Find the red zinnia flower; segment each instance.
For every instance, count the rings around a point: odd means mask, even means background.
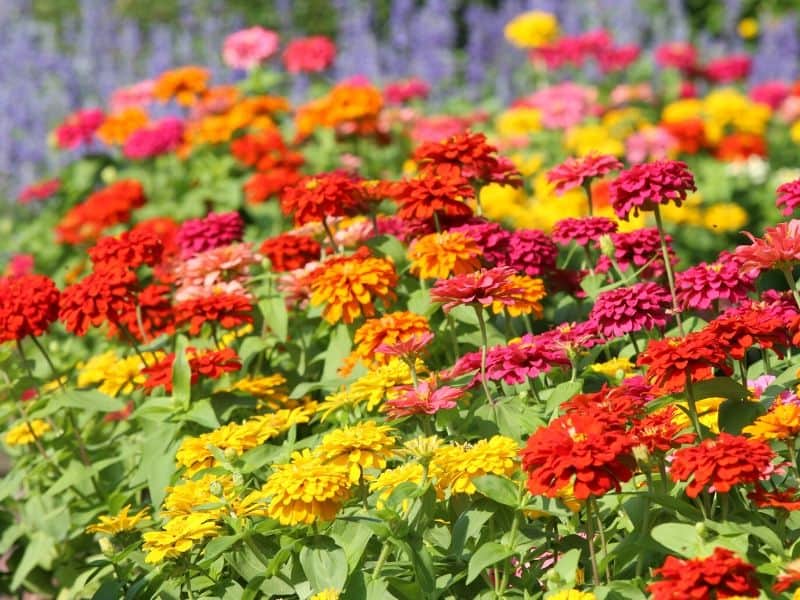
[[[245,197],[248,202],[254,204],[259,204],[268,200],[272,197],[278,197],[287,187],[295,185],[299,182],[302,177],[300,173],[293,169],[280,167],[264,172],[254,173],[244,184]]]
[[[193,349],[189,348],[187,352],[189,356],[189,365],[191,373],[191,385],[197,384],[201,377],[212,379],[217,379],[228,372],[238,372],[242,366],[241,361],[233,348],[227,348],[220,350],[209,350],[198,353]],[[143,386],[146,390],[150,391],[162,385],[167,393],[172,393],[172,372],[175,354],[171,352],[156,364],[141,370],[148,377]]]
[[[560,408],[566,414],[590,416],[599,422],[604,423],[606,427],[626,429],[631,422],[642,417],[644,413],[644,407],[652,397],[650,386],[646,384],[641,376],[624,381],[619,387],[610,388],[605,385],[597,392],[578,394],[562,404]]]
[[[632,211],[635,217],[641,211],[654,211],[659,204],[667,204],[672,200],[678,207],[685,200],[689,191],[696,191],[695,179],[684,162],[671,160],[662,160],[638,165],[624,171],[611,183],[610,192],[611,203],[618,217],[626,221]]]
[[[64,324],[67,330],[79,336],[85,335],[90,326],[98,326],[107,321],[115,324],[119,322],[120,316],[135,309],[135,289],[138,282],[134,272],[120,264],[115,263],[89,275],[79,282],[67,287],[62,294],[60,301],[59,318]]]
[[[231,154],[244,165],[254,167],[257,171],[265,172],[280,168],[295,170],[304,164],[304,159],[302,155],[287,148],[278,130],[269,130],[253,134],[245,135],[231,142]]]
[[[774,227],[766,228],[763,238],[755,238],[750,232],[743,232],[753,243],[748,246],[738,246],[735,251],[736,257],[742,261],[742,270],[767,270],[772,268],[783,269],[791,268],[800,261],[800,220],[792,220],[788,222],[779,223]]]
[[[477,220],[471,220],[465,224],[450,228],[449,231],[461,232],[465,233],[476,242],[481,249],[482,253],[481,259],[489,266],[494,266],[503,262],[508,252],[508,245],[511,238],[511,233],[505,229],[498,223]]]
[[[730,356],[735,360],[743,360],[748,349],[755,345],[775,351],[779,356],[783,354],[779,348],[789,345],[788,332],[784,320],[775,315],[772,311],[754,306],[741,310],[734,310],[711,321],[704,330],[720,345],[726,348]]]
[[[60,239],[68,244],[78,244],[97,239],[106,228],[129,221],[133,210],[144,205],[146,201],[142,186],[137,180],[120,180],[99,191],[94,192],[82,203],[75,206],[65,215],[57,226],[56,231]]]
[[[752,62],[750,56],[746,54],[737,54],[725,57],[721,57],[708,62],[704,70],[705,76],[710,80],[716,83],[728,83],[745,78],[749,74]]]
[[[663,409],[648,415],[635,423],[630,433],[636,440],[637,444],[646,447],[649,453],[665,453],[671,449],[689,443],[693,443],[696,437],[694,433],[682,433],[683,426],[675,422],[680,409],[673,405],[669,405]]]
[[[59,191],[61,187],[61,183],[59,179],[51,179],[26,186],[19,194],[17,200],[20,204],[26,204],[35,201],[40,201],[48,199]]]
[[[635,332],[656,327],[663,327],[667,322],[666,309],[672,304],[669,292],[654,282],[642,282],[632,286],[614,289],[599,294],[589,315],[589,320],[597,326],[599,332],[605,337],[611,339]]]
[[[568,218],[558,221],[553,228],[552,237],[556,242],[566,245],[573,241],[580,246],[586,246],[591,242],[596,242],[602,235],[615,233],[618,228],[617,222],[605,217],[584,217],[582,218]]]
[[[250,299],[245,296],[234,294],[221,293],[203,297],[195,298],[178,303],[174,306],[176,325],[180,326],[189,323],[189,334],[194,335],[199,334],[204,323],[209,322],[225,329],[231,329],[241,325],[253,322],[253,306]]]
[[[528,473],[527,487],[531,494],[555,497],[566,487],[573,485],[575,499],[586,499],[592,496],[601,496],[613,489],[619,490],[621,482],[626,482],[633,476],[635,462],[631,452],[634,442],[623,430],[608,428],[593,417],[581,415],[566,415],[539,429],[529,437],[525,448],[521,452],[523,469]]]
[[[556,184],[555,191],[559,194],[582,185],[587,181],[597,177],[601,177],[614,170],[623,168],[623,164],[613,155],[592,154],[579,158],[569,157],[562,163],[551,169],[547,174],[548,181]]]
[[[130,305],[126,306],[126,310],[118,315],[118,323],[140,341],[147,341],[147,337],[156,337],[163,334],[171,334],[175,332],[173,307],[170,298],[170,288],[165,285],[152,284],[145,287],[136,297],[137,306]],[[119,328],[112,322],[109,327],[109,333],[114,336]]]
[[[139,229],[123,233],[118,237],[103,237],[88,252],[96,270],[114,263],[119,263],[133,270],[143,264],[154,266],[161,262],[163,250],[163,245],[158,235],[151,231],[144,229]]]
[[[310,262],[320,259],[321,245],[310,236],[287,233],[283,233],[273,238],[269,238],[262,243],[259,250],[261,254],[269,258],[271,262],[273,271],[280,272],[290,271],[303,267]]]
[[[705,440],[696,446],[685,447],[675,451],[670,468],[670,477],[674,482],[684,481],[689,482],[685,492],[688,497],[695,498],[704,490],[724,493],[730,491],[733,486],[757,482],[763,479],[769,474],[775,454],[765,442],[722,432],[717,438]]]
[[[0,278],[0,342],[20,340],[27,336],[38,336],[46,332],[52,322],[58,318],[58,312],[60,293],[51,279],[43,275],[30,274],[7,278]]]
[[[788,216],[792,214],[797,207],[800,206],[800,179],[785,183],[777,188],[777,193],[776,206],[781,209],[784,216]]]
[[[654,570],[654,574],[659,576],[660,580],[649,584],[648,588],[653,600],[697,600],[715,598],[724,598],[737,596],[754,597],[759,596],[759,587],[755,567],[741,560],[729,550],[717,547],[708,558],[680,559],[669,555],[662,566]]]
[[[684,389],[687,377],[692,381],[697,381],[712,378],[716,367],[727,374],[732,371],[727,363],[728,351],[713,335],[706,331],[689,333],[685,338],[652,339],[637,359],[637,364],[641,366],[648,365],[647,379],[666,393],[678,392]]]
[[[420,177],[395,183],[390,192],[399,205],[397,215],[400,219],[430,221],[437,215],[441,217],[468,217],[472,215],[472,209],[464,201],[474,198],[474,189],[458,169],[448,164],[430,166]]]
[[[307,223],[324,221],[328,217],[352,216],[365,210],[367,197],[358,179],[347,173],[335,171],[304,177],[294,185],[286,187],[282,192],[280,200],[283,213],[288,216],[293,216],[295,224],[299,226]]]
[[[324,36],[312,36],[293,40],[288,43],[282,55],[282,60],[288,73],[313,72],[322,72],[332,64],[336,54],[336,46],[330,39]]]
[[[748,493],[748,498],[754,502],[759,508],[773,508],[791,511],[800,510],[800,497],[798,497],[798,490],[795,488],[770,492],[766,490],[757,483],[752,492]],[[784,591],[777,589],[775,591]]]

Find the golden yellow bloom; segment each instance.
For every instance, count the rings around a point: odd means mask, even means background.
[[[757,439],[764,440],[778,439],[783,440],[796,437],[800,432],[800,407],[792,403],[777,404],[767,413],[757,418],[754,423],[743,428],[742,432]]]
[[[516,464],[519,448],[513,439],[503,436],[497,435],[487,440],[480,440],[470,448],[453,445],[443,446],[436,451],[430,465],[430,475],[434,479],[437,493],[441,498],[449,488],[451,494],[464,493],[470,495],[477,491],[472,480],[487,474],[509,477],[518,469]]]
[[[115,535],[122,532],[133,530],[139,522],[147,518],[148,509],[146,508],[133,515],[128,515],[131,505],[126,505],[116,515],[110,516],[104,515],[99,517],[99,522],[85,528],[87,533],[103,533],[109,535]]]
[[[84,364],[77,364],[79,370],[77,380],[78,387],[87,387],[102,382],[110,369],[118,360],[115,351],[109,350],[99,355],[93,356]]]
[[[167,488],[160,516],[171,518],[198,512],[203,512],[219,518],[223,511],[223,506],[213,506],[224,502],[225,498],[232,494],[234,485],[231,476],[206,475],[196,480],[185,480],[178,484]],[[212,493],[212,488],[218,488],[222,495]]]
[[[369,367],[374,364],[381,365],[386,364],[392,358],[376,351],[377,347],[384,344],[390,345],[417,337],[430,332],[429,323],[426,317],[407,311],[399,311],[384,315],[378,318],[369,319],[357,329],[354,335],[354,348],[352,352],[344,362],[344,366],[339,370],[343,376],[349,374],[357,362]]]
[[[791,126],[790,131],[790,137],[793,142],[800,145],[800,119]]]
[[[496,129],[499,135],[503,137],[510,138],[526,136],[541,130],[541,113],[538,109],[525,107],[511,108],[505,111],[498,116],[495,122]]]
[[[103,382],[98,389],[102,392],[111,396],[115,396],[120,393],[129,394],[146,380],[146,376],[140,372],[146,366],[136,354],[119,360],[110,365],[105,375]],[[163,357],[163,353],[146,353],[145,359],[150,364],[154,364]]]
[[[737,24],[737,30],[740,36],[744,39],[751,39],[757,36],[759,32],[759,24],[757,19],[753,18],[744,18]]]
[[[325,462],[347,467],[349,471],[350,482],[356,483],[362,478],[367,477],[366,469],[385,469],[387,460],[393,457],[396,438],[391,435],[392,428],[388,426],[380,426],[371,421],[363,421],[354,426],[334,430],[324,436],[320,445],[314,452]]]
[[[731,202],[710,205],[703,216],[703,224],[708,230],[723,232],[738,232],[748,223],[749,217],[747,211],[738,204]]]
[[[166,522],[162,531],[147,532],[142,535],[144,542],[142,549],[146,552],[145,563],[156,564],[168,559],[176,557],[190,550],[198,542],[207,537],[215,536],[219,530],[212,515],[204,513],[194,513],[177,517]]]
[[[525,200],[525,195],[522,189],[496,183],[491,183],[481,188],[479,194],[480,203],[487,218],[494,220],[502,220],[507,219],[518,211],[522,211]]]
[[[434,435],[429,437],[422,436],[415,438],[404,443],[403,448],[397,452],[402,456],[408,456],[426,463],[434,456],[436,452],[442,445],[442,440]]]
[[[719,408],[726,399],[721,397],[713,397],[697,400],[696,405],[700,423],[714,433],[719,433],[718,416],[719,418]],[[676,404],[685,410],[676,410],[673,419],[674,423],[684,428],[689,428],[692,426],[686,411],[689,408],[686,402],[680,402]]]
[[[514,165],[524,177],[529,177],[533,175],[541,169],[543,164],[543,156],[540,154],[528,154],[516,153],[509,157]]]
[[[671,203],[662,207],[661,214],[665,221],[679,225],[702,225],[704,216],[699,207],[702,203],[702,196],[698,193],[693,193],[688,196],[686,201],[679,207]]]
[[[324,400],[317,405],[317,411],[321,416],[321,421],[325,422],[330,415],[344,408],[353,408],[360,404],[348,390],[340,390],[326,396]]]
[[[42,419],[33,419],[33,420],[22,422],[11,428],[5,435],[5,443],[9,446],[17,446],[30,444],[41,438],[46,433],[52,430],[49,423]]]
[[[553,14],[542,11],[530,11],[519,15],[506,24],[504,31],[505,38],[512,44],[523,49],[545,46],[557,38],[559,34],[559,24],[557,19]]]
[[[397,486],[403,483],[410,482],[418,485],[422,483],[424,474],[424,468],[420,463],[410,462],[395,468],[387,470],[382,473],[370,483],[370,491],[380,491],[379,497],[378,508],[380,509],[385,501]]]
[[[189,106],[195,103],[198,97],[206,91],[210,76],[209,70],[194,66],[187,66],[163,72],[156,81],[153,94],[158,100],[165,102],[174,98],[180,106]]]
[[[480,258],[482,251],[475,240],[465,233],[446,231],[441,233],[434,233],[423,236],[414,241],[409,248],[408,255],[411,262],[411,272],[421,278],[428,279],[443,279],[448,277],[452,274],[457,275],[469,273],[479,269],[481,265]]]
[[[253,325],[248,323],[235,330],[227,332],[219,337],[219,349],[223,349],[229,347],[235,340],[250,334],[254,331]]]
[[[284,407],[292,407],[297,406],[297,402],[289,399],[286,387],[286,378],[280,374],[275,374],[267,376],[260,376],[256,377],[250,376],[244,378],[236,382],[230,389],[234,391],[239,391],[251,395],[259,400],[259,408],[268,407],[274,410]]]
[[[496,314],[502,313],[505,307],[511,316],[518,316],[524,314],[534,314],[537,318],[541,318],[543,313],[543,308],[540,301],[546,296],[544,285],[541,279],[520,275],[512,275],[509,279],[512,286],[523,290],[522,294],[518,297],[513,298],[514,304],[506,305],[499,301],[492,303],[492,311]]]
[[[734,88],[722,88],[711,92],[703,100],[703,108],[707,121],[712,124],[712,129],[720,133],[726,126],[730,126],[737,131],[756,134],[763,134],[770,118],[772,111],[768,105],[754,102]],[[713,135],[711,141],[715,141]]]
[[[111,114],[107,116],[102,124],[96,132],[97,137],[107,145],[120,145],[124,144],[130,135],[145,126],[148,122],[148,115],[141,107],[131,106]]]
[[[329,259],[313,273],[310,286],[312,292],[310,301],[313,306],[325,305],[323,312],[323,318],[330,323],[344,322],[350,324],[363,314],[369,317],[375,315],[374,299],[380,299],[387,307],[396,297],[395,293],[398,277],[391,260],[356,254],[348,257],[335,256]]]
[[[636,367],[628,358],[617,357],[608,361],[591,365],[590,370],[597,373],[604,375],[610,378],[616,378],[632,373]]]
[[[547,600],[595,600],[596,596],[591,592],[585,592],[578,590],[571,589],[569,590],[563,590],[547,597]]]
[[[602,126],[612,135],[618,139],[624,139],[638,130],[644,130],[651,127],[648,123],[643,113],[640,109],[633,107],[626,107],[617,109],[611,110],[604,114],[601,121]]]
[[[400,394],[394,389],[398,386],[411,385],[413,380],[408,364],[399,358],[393,357],[389,362],[369,371],[350,385],[349,396],[354,403],[359,404],[366,402],[368,411],[373,411],[383,400],[395,398]],[[424,363],[418,358],[415,367],[418,374],[426,370]]]
[[[670,103],[665,106],[662,112],[662,121],[669,123],[678,123],[693,119],[702,118],[703,108],[703,101],[696,98],[688,98],[675,101]]]
[[[265,495],[271,498],[267,511],[268,515],[284,525],[311,524],[317,520],[329,521],[333,519],[341,506],[350,496],[348,470],[347,466],[325,463],[319,456],[306,449],[301,452],[294,452],[289,463],[274,466],[274,471],[262,488]]]
[[[567,133],[564,143],[566,149],[578,156],[585,156],[593,152],[603,154],[608,154],[616,156],[623,156],[625,153],[625,148],[623,143],[620,139],[613,137],[610,131],[605,126],[588,124],[571,128]]]
[[[341,594],[336,590],[332,588],[328,588],[312,596],[309,600],[339,600]]]

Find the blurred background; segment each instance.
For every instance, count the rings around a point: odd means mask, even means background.
[[[507,103],[530,85],[530,81],[515,75],[526,58],[503,40],[503,27],[513,16],[531,8],[555,12],[566,34],[602,27],[612,32],[617,42],[651,47],[666,41],[692,40],[707,57],[746,49],[755,54],[750,83],[797,77],[800,46],[795,0],[275,0],[0,0],[0,140],[0,198],[13,198],[21,187],[46,175],[71,158],[68,153],[57,154],[48,150],[47,139],[52,127],[77,108],[98,106],[118,87],[154,76],[171,67],[197,63],[211,67],[216,83],[232,82],[243,75],[222,67],[220,48],[227,34],[254,23],[279,31],[284,39],[311,33],[333,36],[340,50],[330,77],[335,80],[360,73],[381,84],[412,75],[433,84],[431,102],[443,109],[448,102]],[[592,72],[580,74],[591,81]]]

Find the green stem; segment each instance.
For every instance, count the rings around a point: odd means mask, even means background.
[[[589,551],[592,570],[592,579],[593,585],[598,586],[600,582],[598,565],[594,545],[594,530],[591,506],[591,496],[586,503],[586,518],[587,540]]]
[[[673,269],[671,263],[659,206],[660,205],[656,204],[654,212],[657,226],[659,233],[662,256],[664,263],[673,304],[673,310],[681,337],[685,336],[676,293]],[[797,304],[800,306],[800,299]]]
[[[379,576],[380,572],[389,556],[390,550],[390,546],[387,540],[384,544],[372,572],[372,579],[375,579]]]
[[[582,186],[586,194],[588,205],[588,214],[591,218],[593,215],[593,205],[591,189],[591,178],[588,178],[583,181]]]
[[[599,534],[603,551],[604,567],[606,578],[606,582],[610,585],[611,579],[608,554],[608,549],[602,519],[596,498],[592,496],[589,500],[593,505],[593,512],[597,520]]]
[[[480,329],[482,341],[481,350],[481,378],[484,390],[487,398],[492,405],[494,403],[486,375],[486,367],[488,348],[488,338],[486,325],[481,306],[474,306]]]
[[[696,404],[693,387],[690,376],[687,372],[686,377],[686,381],[685,388],[688,406],[691,420],[700,440],[704,439]]]
[[[800,295],[798,292],[796,282],[791,267],[785,265],[781,270],[787,282],[792,293],[798,308],[800,308]]]

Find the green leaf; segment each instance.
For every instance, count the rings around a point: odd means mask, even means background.
[[[348,564],[345,551],[330,538],[319,536],[311,539],[310,543],[304,544],[299,554],[300,564],[313,589],[317,593],[329,588],[340,590],[344,587],[348,572]]]
[[[280,340],[285,342],[288,338],[288,329],[289,315],[283,298],[279,296],[272,296],[259,302],[258,305],[265,322],[270,329]]]
[[[220,425],[209,399],[204,399],[192,403],[190,409],[182,416],[183,420],[192,421],[210,429],[217,429]]]
[[[147,482],[150,496],[154,509],[159,510],[162,501],[176,468],[175,455],[178,445],[178,441],[174,439],[176,428],[174,424],[164,424],[152,428],[142,444],[142,453],[140,467],[141,472]]]
[[[450,553],[459,559],[462,555],[467,541],[471,539],[477,539],[483,526],[494,513],[494,511],[472,508],[462,513],[458,518],[453,526]]]
[[[766,411],[759,402],[743,401],[736,399],[730,399],[725,401],[720,405],[718,415],[718,422],[720,430],[733,434],[740,434],[744,427],[751,424],[758,417],[766,412]]]
[[[188,410],[191,399],[191,371],[186,353],[187,343],[185,336],[177,336],[176,344],[175,359],[172,368],[172,377],[173,391],[172,395],[178,405],[182,406],[184,410]]]
[[[580,381],[566,381],[553,388],[546,400],[547,404],[547,411],[554,412],[563,403],[570,399],[577,394],[581,393],[584,384]]]
[[[494,414],[499,433],[520,442],[534,431],[545,423],[517,396],[516,396],[497,402],[494,406]]]
[[[59,408],[77,408],[83,411],[92,412],[112,412],[122,410],[125,406],[124,400],[118,398],[114,398],[96,390],[74,390],[70,389],[54,395],[52,402]]]
[[[479,547],[477,551],[471,555],[468,565],[466,584],[470,584],[473,581],[487,568],[505,559],[513,554],[513,550],[497,542],[489,542]]]
[[[370,540],[375,533],[367,526],[356,522],[345,522],[337,521],[334,527],[337,530],[330,535],[343,549],[346,555],[349,568],[349,572],[353,572],[358,565]],[[335,526],[340,524],[340,528]]]
[[[10,587],[12,591],[18,589],[23,583],[32,570],[38,566],[49,568],[57,555],[54,541],[44,533],[36,531],[32,534],[24,553],[18,565],[16,566]]]
[[[204,557],[206,561],[210,561],[216,558],[235,544],[242,538],[238,535],[230,535],[228,536],[223,536],[212,539],[206,546],[204,552]]]
[[[345,357],[349,355],[352,346],[350,336],[347,325],[343,323],[339,323],[332,330],[328,347],[325,353],[325,359],[322,380],[326,380],[335,379]]]
[[[576,580],[578,566],[581,554],[581,549],[575,548],[565,553],[558,561],[557,565],[554,567],[554,571],[558,574],[567,587],[573,587]]]
[[[699,537],[697,530],[693,525],[681,523],[666,523],[655,526],[651,531],[651,537],[656,541],[669,550],[681,556],[688,558],[697,556],[702,546],[702,541]]]
[[[481,494],[501,504],[514,507],[518,506],[519,502],[518,497],[518,489],[516,485],[508,479],[492,474],[487,474],[473,480],[474,485]]]
[[[692,386],[696,400],[713,397],[721,397],[729,399],[738,399],[743,400],[749,398],[749,391],[739,383],[728,377],[717,377],[710,379],[694,383]]]

